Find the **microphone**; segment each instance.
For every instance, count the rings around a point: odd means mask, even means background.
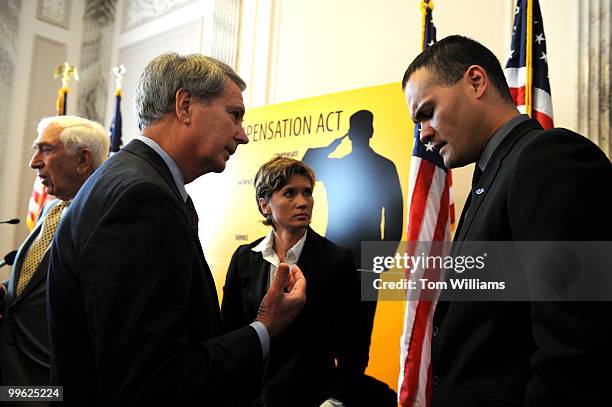
[[[0,221],[0,224],[19,224],[20,222],[20,220],[16,218],[12,219],[3,221]]]
[[[13,250],[15,251],[12,251],[6,255],[4,257],[1,261],[0,259],[0,267],[2,267],[6,265],[12,266],[14,263],[15,258],[17,254],[17,250]]]

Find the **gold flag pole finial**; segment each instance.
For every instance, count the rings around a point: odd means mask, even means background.
[[[119,65],[114,67],[113,67],[112,71],[115,77],[115,96],[121,96],[122,92],[122,84],[124,80],[124,75],[127,71],[126,67],[122,64]]]
[[[55,68],[54,74],[54,78],[59,79],[61,76],[62,83],[62,87],[68,88],[69,83],[71,79],[78,81],[79,79],[78,72],[77,68],[71,65],[67,61]]]
[[[58,97],[56,102],[57,114],[60,115],[66,115],[66,95],[70,92],[69,83],[71,79],[78,81],[79,79],[78,72],[76,67],[72,66],[67,62],[65,62],[54,69],[54,78],[61,78],[62,85],[58,91]]]

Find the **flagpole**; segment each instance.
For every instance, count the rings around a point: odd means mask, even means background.
[[[113,119],[111,123],[110,134],[111,141],[110,146],[110,152],[114,153],[120,150],[122,143],[121,136],[122,138],[122,118],[120,104],[121,106],[122,92],[122,84],[124,79],[124,75],[128,69],[122,64],[113,68],[112,71],[115,77],[115,111]]]
[[[73,77],[77,82],[79,79],[78,72],[76,68],[72,66],[67,62],[64,62],[64,64],[60,65],[56,68],[54,72],[54,76],[56,79],[61,77],[62,85],[58,91],[58,97],[56,101],[56,105],[57,115],[67,115],[67,96],[70,91],[69,84],[70,81]]]
[[[430,0],[422,0],[421,3],[422,24],[421,28],[422,28],[421,32],[422,34],[421,38],[422,50],[424,50],[426,46],[425,41],[426,24],[427,10],[428,8],[433,11],[433,2],[432,4]]]
[[[525,106],[526,112],[531,118],[532,114],[532,103],[533,97],[532,93],[533,87],[533,45],[533,0],[527,0],[526,42],[526,72],[525,95]]]

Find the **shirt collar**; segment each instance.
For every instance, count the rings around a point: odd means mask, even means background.
[[[155,151],[162,159],[168,167],[172,175],[173,179],[182,198],[184,202],[187,200],[188,194],[185,188],[184,183],[184,177],[182,173],[178,167],[176,163],[155,141],[141,134],[133,138],[140,140]]]
[[[264,259],[276,266],[280,263],[278,257],[273,248],[274,238],[274,231],[272,229],[259,244],[252,248],[252,251],[257,252],[261,252]],[[287,263],[294,264],[298,261],[304,246],[308,230],[306,230],[303,237],[287,252]]]
[[[477,162],[478,168],[483,171],[485,170],[494,152],[501,143],[510,133],[514,128],[524,121],[529,120],[529,116],[525,114],[521,114],[514,117],[508,121],[496,131],[486,144]]]

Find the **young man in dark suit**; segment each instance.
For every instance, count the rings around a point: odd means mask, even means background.
[[[256,321],[235,331],[223,334],[216,288],[198,238],[198,216],[184,186],[205,173],[223,171],[227,161],[239,145],[249,142],[241,125],[244,113],[242,93],[246,85],[228,65],[201,55],[164,54],[152,60],[145,69],[138,84],[135,100],[138,123],[143,133],[111,158],[84,186],[57,232],[55,244],[61,251],[52,250],[48,292],[53,382],[64,386],[64,403],[72,405],[225,405],[239,391],[242,395],[256,389],[261,382],[270,339],[278,334],[298,313],[305,301],[305,280],[298,267],[280,266],[276,278],[260,306]]]
[[[609,159],[589,140],[566,129],[543,130],[537,122],[520,113],[513,103],[499,62],[489,50],[475,41],[461,36],[450,36],[427,49],[414,60],[406,71],[403,82],[407,102],[414,122],[421,125],[421,142],[433,144],[449,169],[476,163],[474,182],[455,234],[454,251],[461,241],[612,241],[612,213],[609,209],[611,199],[612,169]],[[610,402],[605,378],[594,373],[597,365],[608,366],[611,360],[609,315],[612,310],[609,302],[530,302],[440,302],[436,308],[432,344],[432,406],[468,406],[519,405],[537,406],[578,405],[601,405]],[[594,216],[576,216],[576,212],[587,210]],[[538,272],[532,268],[523,268],[524,273]]]
[[[7,292],[6,303],[0,306],[0,385],[43,386],[50,384],[49,347],[46,301],[46,281],[51,240],[62,215],[67,212],[70,202],[87,179],[107,159],[110,143],[107,131],[99,124],[77,116],[56,116],[42,119],[38,126],[38,134],[33,143],[33,155],[29,163],[41,179],[49,194],[57,199],[47,204],[37,224],[19,248],[9,280],[0,284],[0,289]]]

